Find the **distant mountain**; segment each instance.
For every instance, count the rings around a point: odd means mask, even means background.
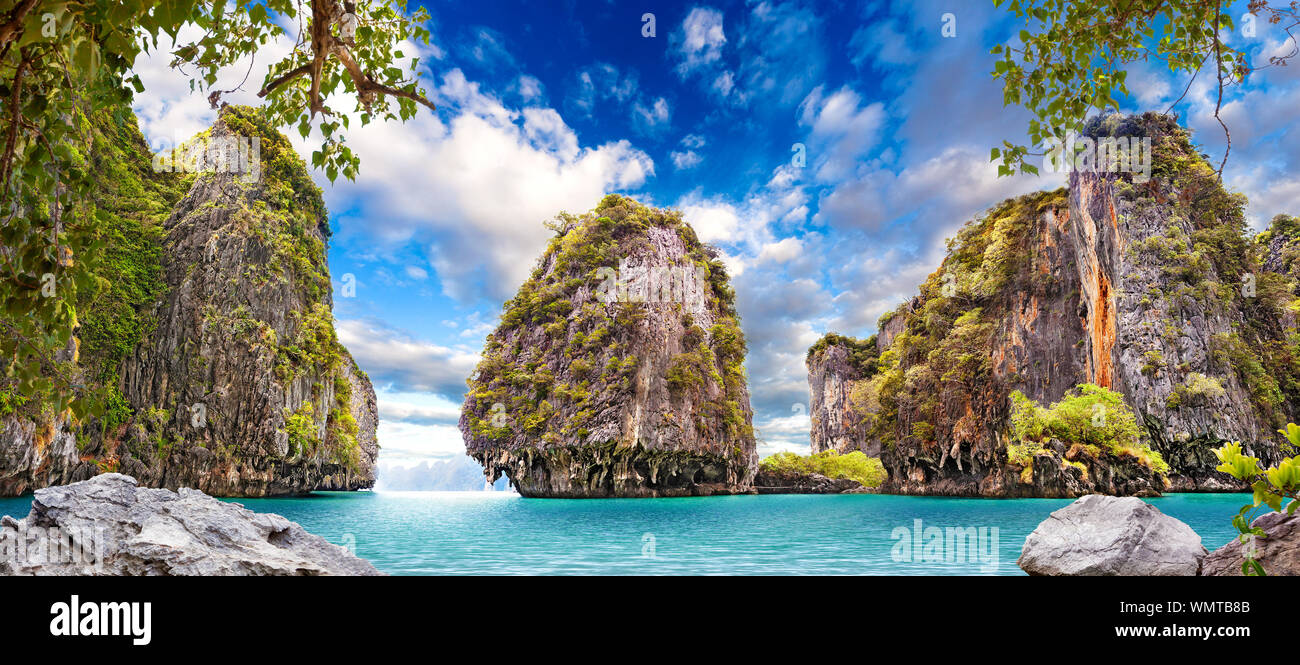
[[[470,457],[458,457],[454,459],[432,463],[424,462],[414,466],[406,467],[381,464],[379,468],[376,489],[381,490],[406,491],[481,491],[485,489],[485,480],[482,467]],[[491,488],[496,491],[504,491],[508,489],[508,480],[502,476]]]

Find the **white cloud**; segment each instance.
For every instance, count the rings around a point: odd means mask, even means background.
[[[698,201],[679,206],[683,213],[683,217],[694,229],[700,240],[708,243],[736,241],[741,220],[734,205],[719,200],[709,201]]]
[[[338,320],[335,325],[339,340],[351,353],[359,366],[366,370],[378,387],[391,386],[396,390],[411,392],[426,392],[441,396],[448,400],[459,401],[465,392],[465,378],[471,374],[479,359],[478,353],[459,348],[453,348],[414,339],[395,330],[361,320]]]
[[[684,150],[670,152],[670,156],[676,170],[686,170],[698,166],[703,160],[703,156],[696,151],[705,146],[707,142],[705,138],[697,134],[688,134],[679,141]]]
[[[725,97],[731,94],[735,87],[734,78],[730,71],[725,71],[718,74],[713,81],[712,87],[720,96]]]
[[[553,153],[566,161],[572,161],[577,157],[580,151],[576,135],[568,127],[558,112],[549,108],[531,108],[523,110],[525,134],[533,144]]]
[[[803,250],[801,241],[794,237],[787,237],[779,241],[763,245],[758,257],[758,261],[772,261],[778,263],[784,263],[792,260],[800,256]]]
[[[381,444],[379,462],[385,465],[392,464],[409,465],[424,461],[462,457],[465,453],[463,438],[457,426],[460,408],[458,403],[439,396],[426,393],[395,391],[379,385],[376,392],[379,416],[378,435]]]
[[[607,99],[622,104],[640,97],[638,76],[634,70],[625,72],[611,64],[601,62],[579,70],[576,76],[577,90],[566,100],[570,110],[575,111],[585,117],[592,117],[598,100]]]
[[[913,239],[925,245],[937,245],[935,231],[953,229],[994,204],[1008,197],[1061,185],[1064,181],[1064,174],[1054,173],[1040,177],[997,177],[996,165],[988,161],[987,154],[974,147],[954,147],[938,155],[896,172],[883,168],[864,171],[857,177],[844,181],[823,196],[815,219],[838,227],[879,231],[886,223],[916,213],[905,232]]]
[[[693,150],[689,150],[682,152],[674,151],[669,154],[676,170],[684,170],[696,167],[701,163],[703,158]]]
[[[721,260],[726,269],[729,276],[733,280],[743,274],[746,268],[747,262],[743,257],[730,254],[722,250],[718,250],[718,259]]]
[[[678,71],[683,77],[693,70],[720,59],[722,47],[727,42],[723,28],[723,15],[721,11],[706,7],[695,7],[688,14],[682,24],[678,53],[681,60],[678,66]]]
[[[208,128],[216,118],[217,111],[211,108],[204,93],[190,91],[190,77],[171,67],[172,53],[178,44],[190,43],[203,37],[205,31],[188,23],[179,31],[175,41],[163,34],[156,49],[138,56],[131,70],[142,79],[146,92],[135,97],[133,108],[140,120],[142,131],[155,148],[161,149],[173,146]],[[280,35],[261,48],[251,70],[249,58],[245,58],[221,71],[214,87],[221,90],[236,88],[247,77],[241,89],[223,94],[222,101],[234,104],[261,105],[261,100],[256,95],[270,63],[278,62],[292,52],[293,42],[286,36]]]
[[[480,311],[475,311],[464,317],[459,323],[463,328],[459,333],[459,337],[472,339],[476,341],[485,337],[496,328],[497,322],[496,308],[494,306],[487,315]]]
[[[755,427],[760,436],[759,456],[764,457],[780,452],[794,452],[800,454],[810,454],[809,433],[811,426],[811,420],[807,412],[808,406],[803,403],[791,403],[786,412],[792,414],[787,416],[776,416],[763,420],[756,420]],[[781,408],[772,408],[772,413],[782,413]]]
[[[812,85],[824,79],[827,40],[823,30],[822,19],[813,3],[789,2],[749,2],[752,8],[744,23],[737,31],[741,36],[739,43],[739,68],[736,78],[736,87],[744,89],[733,96],[732,104],[747,105],[754,97],[763,97],[771,105],[782,109],[804,97]]]
[[[465,449],[462,435],[455,425],[424,425],[407,422],[385,420],[381,418],[378,425],[377,437],[381,443],[379,460],[386,464],[412,465],[424,461],[433,461],[464,455]]]
[[[915,62],[918,56],[912,47],[913,40],[910,35],[906,34],[894,20],[890,19],[864,25],[854,32],[849,44],[852,62],[860,68],[874,62],[884,66],[893,65],[904,65]]]
[[[821,87],[815,88],[800,105],[800,123],[810,128],[810,148],[809,161],[814,165],[817,178],[823,182],[834,182],[852,173],[860,162],[877,143],[882,128],[887,118],[883,104],[879,102],[867,104],[858,93],[847,86],[826,97]]]
[[[660,97],[651,105],[647,106],[639,102],[634,105],[633,111],[643,129],[652,129],[667,122],[670,117],[670,110],[668,104],[664,98]]]
[[[381,420],[400,421],[408,423],[430,425],[456,425],[458,421],[460,412],[459,406],[452,404],[416,404],[391,398],[387,394],[379,393],[378,398],[378,412]]]
[[[542,97],[543,91],[543,87],[541,81],[535,77],[528,75],[521,75],[517,80],[516,85],[519,93],[525,102],[538,100]]]
[[[495,31],[487,28],[480,28],[477,33],[475,43],[469,50],[469,55],[481,64],[490,67],[504,67],[513,68],[517,66],[513,57],[503,44],[503,36]]]
[[[592,208],[607,192],[637,188],[655,172],[651,158],[624,139],[593,147],[581,147],[574,132],[553,109],[510,110],[453,69],[438,90],[443,98],[455,104],[456,112],[448,125],[427,113],[406,124],[378,123],[352,130],[348,141],[364,164],[356,183],[327,192],[327,202],[334,207],[358,207],[371,226],[356,231],[389,243],[402,243],[431,233],[435,242],[427,243],[429,258],[449,296],[464,300],[483,298],[499,301],[512,294],[530,269],[550,234],[541,223],[561,211],[581,212]]]

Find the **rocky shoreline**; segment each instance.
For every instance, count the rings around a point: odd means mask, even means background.
[[[774,472],[761,469],[754,480],[754,487],[758,494],[836,494],[875,493],[874,489],[866,487],[854,480],[846,478],[831,478],[818,473]]]
[[[1204,547],[1201,538],[1186,524],[1161,512],[1158,508],[1138,498],[1088,495],[1053,513],[1028,536],[1017,564],[1031,576],[1241,576],[1243,568],[1243,547],[1254,548],[1254,557],[1269,575],[1300,576],[1300,516],[1271,511],[1255,519],[1251,526],[1261,528],[1266,534],[1245,545],[1235,539],[1211,552]]]
[[[143,488],[130,476],[112,473],[69,485],[44,488],[34,494],[30,513],[24,518],[0,517],[0,575],[47,576],[212,576],[287,576],[380,575],[379,571],[344,548],[331,544],[279,515],[253,512],[236,503],[224,502],[192,489],[171,490]],[[1243,544],[1234,540],[1210,552],[1192,528],[1139,498],[1093,494],[1051,513],[1026,539],[1017,565],[1031,576],[1241,576]],[[1269,575],[1300,575],[1300,516],[1271,511],[1252,523],[1267,535],[1247,545]],[[847,494],[875,492],[854,481],[810,473],[759,471],[752,494]]]
[[[0,519],[0,575],[41,576],[381,576],[371,564],[280,515],[250,511],[235,503],[222,502],[195,489],[168,490],[139,487],[135,478],[110,472],[82,482],[36,490],[29,515],[21,520],[6,516]]]

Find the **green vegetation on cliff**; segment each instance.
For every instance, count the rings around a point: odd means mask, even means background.
[[[117,388],[119,366],[154,325],[149,309],[158,301],[165,288],[162,277],[163,223],[190,185],[194,176],[153,170],[148,145],[139,130],[134,115],[123,109],[99,112],[93,119],[96,135],[92,160],[96,175],[95,203],[97,227],[102,248],[97,253],[97,275],[92,289],[78,292],[80,359],[89,380],[108,392],[105,399],[104,427],[110,432],[134,413]]]
[[[613,193],[584,215],[561,214],[547,226],[555,231],[532,273],[503,308],[499,325],[487,337],[481,360],[470,378],[459,424],[469,454],[483,464],[490,481],[506,474],[525,497],[634,497],[691,496],[749,491],[757,464],[744,362],[746,347],[726,269],[715,250],[703,244],[677,210],[655,209]]]
[[[328,219],[320,188],[313,182],[303,161],[287,138],[271,124],[262,110],[244,106],[227,106],[222,110],[221,119],[237,136],[260,139],[260,167],[262,171],[260,200],[272,210],[290,215],[295,222],[317,224],[325,237],[329,238]]]
[[[235,63],[267,55],[267,44],[311,26],[315,49],[291,49],[272,59],[261,93],[266,128],[295,125],[304,137],[316,130],[325,138],[311,158],[330,180],[355,177],[359,159],[345,143],[349,119],[331,112],[323,100],[352,97],[359,112],[350,122],[412,118],[419,104],[433,109],[417,79],[409,77],[419,58],[408,60],[398,45],[430,39],[424,8],[408,9],[404,1],[347,3],[361,26],[344,46],[327,26],[340,20],[341,2],[249,2],[121,1],[74,3],[6,2],[0,53],[5,104],[0,105],[0,123],[9,133],[0,150],[0,208],[22,212],[0,226],[0,245],[5,248],[6,279],[1,280],[0,355],[5,361],[0,399],[6,409],[19,406],[11,396],[21,393],[59,415],[68,410],[79,419],[108,410],[110,422],[124,418],[120,395],[110,389],[113,358],[149,325],[131,301],[146,301],[151,284],[147,250],[133,264],[128,250],[150,233],[147,219],[158,192],[142,172],[126,173],[122,163],[102,160],[100,114],[120,114],[145,87],[131,68],[141,54],[157,49],[158,38],[193,26],[192,41],[183,36],[168,47],[172,65],[190,79],[191,91],[204,91],[215,109],[227,90],[216,90],[219,71]],[[95,349],[107,352],[86,377],[66,354],[78,327]],[[114,191],[118,183],[105,181],[125,176],[122,200],[108,201],[107,215],[98,207],[102,193]],[[133,193],[150,194],[127,205],[146,204],[136,211],[116,208]],[[98,295],[107,301],[94,313],[82,308]],[[120,326],[106,320],[116,313],[126,316]],[[127,286],[106,285],[124,277]]]
[[[847,360],[850,366],[862,377],[869,377],[876,372],[878,359],[880,354],[877,343],[877,335],[872,335],[864,340],[829,332],[824,335],[807,350],[806,361],[811,361],[833,345],[845,348],[848,355]]]
[[[1300,337],[1294,327],[1284,328],[1284,322],[1294,320],[1295,278],[1287,274],[1288,262],[1284,259],[1269,266],[1270,241],[1278,240],[1277,249],[1284,257],[1298,225],[1287,215],[1276,216],[1271,227],[1252,241],[1245,215],[1246,197],[1226,190],[1213,168],[1192,141],[1190,130],[1180,127],[1171,117],[1150,113],[1137,116],[1111,114],[1091,119],[1085,128],[1090,136],[1153,136],[1152,180],[1143,184],[1120,180],[1115,184],[1120,196],[1132,202],[1136,213],[1159,209],[1167,218],[1165,236],[1153,236],[1128,248],[1137,257],[1160,264],[1167,280],[1149,295],[1168,302],[1167,321],[1186,320],[1190,302],[1207,309],[1213,314],[1238,319],[1233,332],[1215,334],[1211,341],[1212,371],[1222,377],[1235,374],[1248,391],[1253,408],[1272,428],[1280,428],[1300,403]],[[1215,376],[1192,377],[1182,368],[1181,387],[1169,400],[1169,408],[1202,403],[1198,398],[1214,393]],[[1176,339],[1178,331],[1166,328],[1165,335]]]
[[[312,181],[305,164],[287,138],[274,127],[262,110],[238,106],[225,106],[220,120],[238,136],[259,138],[261,177],[254,210],[240,211],[257,221],[251,231],[272,248],[272,264],[281,279],[295,286],[304,308],[288,312],[293,334],[280,342],[276,350],[275,376],[285,384],[303,375],[315,381],[311,398],[285,417],[291,458],[309,457],[320,452],[331,461],[355,472],[361,469],[356,422],[352,415],[352,391],[342,372],[353,361],[338,339],[329,302],[330,281],[325,242],[330,236],[329,220],[320,188]],[[321,382],[330,382],[334,390],[334,404],[319,410],[314,405],[324,387]],[[316,437],[323,424],[325,439]]]
[[[93,185],[93,222],[86,224],[88,248],[92,250],[93,273],[87,273],[85,282],[77,289],[74,302],[78,317],[76,358],[47,369],[69,376],[78,375],[102,396],[93,413],[102,413],[104,427],[111,431],[134,414],[117,387],[120,364],[155,324],[148,311],[165,291],[161,271],[163,223],[192,182],[192,176],[153,171],[148,146],[132,113],[123,107],[96,111],[90,118],[79,113],[75,116],[91,137],[88,157]],[[0,415],[18,413],[36,421],[55,417],[54,382],[18,397],[18,379],[0,377]]]
[[[1081,451],[1088,453],[1087,458],[1094,459],[1105,454],[1136,459],[1145,466],[1161,474],[1169,473],[1169,467],[1160,454],[1145,443],[1134,413],[1125,402],[1122,394],[1091,384],[1081,384],[1049,407],[1042,407],[1018,391],[1011,392],[1010,441],[1007,446],[1008,461],[1031,472],[1034,456],[1044,450],[1045,444],[1054,439],[1060,441],[1067,449],[1063,457],[1070,462],[1079,463]]]
[[[921,303],[919,310],[896,316],[907,316],[905,326],[887,349],[872,362],[875,371],[852,387],[852,405],[869,427],[869,438],[877,438],[889,449],[904,440],[937,452],[936,429],[957,427],[965,406],[954,414],[943,403],[980,405],[995,397],[982,388],[990,378],[992,350],[997,319],[991,312],[1006,310],[1008,295],[1018,289],[1031,291],[1030,282],[1037,278],[1026,269],[1034,254],[1025,250],[1035,220],[1046,211],[1067,205],[1064,189],[1032,194],[1003,202],[975,221],[963,227],[949,243],[947,259],[920,287]],[[900,422],[900,413],[906,414],[906,422]]]
[[[609,283],[603,270],[619,271],[621,259],[649,246],[647,232],[654,227],[668,229],[681,238],[686,250],[681,268],[700,270],[706,306],[716,319],[706,331],[679,302],[663,304],[677,312],[683,329],[682,350],[670,359],[665,378],[674,395],[702,398],[695,411],[694,426],[701,431],[725,431],[729,440],[753,436],[742,406],[745,376],[743,362],[746,350],[724,264],[703,245],[677,211],[650,208],[626,197],[610,194],[586,216],[560,214],[552,227],[556,232],[534,270],[515,296],[504,304],[500,327],[489,336],[480,365],[468,382],[468,425],[474,435],[501,442],[520,432],[547,444],[585,440],[595,413],[589,407],[599,398],[630,395],[641,349],[628,345],[646,315],[648,304],[621,297],[603,303],[591,297],[593,290]],[[545,348],[538,349],[526,363],[517,360],[527,354],[517,330],[539,327],[546,335]],[[566,418],[553,417],[560,411],[573,414]]]
[[[834,451],[825,451],[805,456],[801,456],[792,452],[781,452],[763,459],[760,463],[760,469],[765,472],[774,473],[818,474],[834,479],[850,479],[870,488],[877,487],[883,483],[887,476],[885,469],[878,458],[869,457],[861,451],[853,451],[846,454],[840,454]]]
[[[1158,473],[1183,488],[1222,482],[1206,459],[1217,439],[1280,426],[1300,408],[1300,301],[1291,269],[1300,253],[1300,223],[1284,215],[1253,241],[1246,233],[1245,198],[1226,189],[1184,129],[1171,117],[1151,113],[1134,116],[1111,114],[1091,118],[1082,128],[1086,137],[1151,139],[1150,179],[1132,172],[1096,173],[1087,170],[1071,176],[1072,191],[1040,192],[1004,201],[961,228],[951,240],[943,263],[920,287],[918,296],[881,318],[881,332],[892,340],[879,354],[856,340],[829,335],[809,349],[809,362],[835,343],[851,350],[866,373],[850,375],[849,406],[866,430],[864,438],[882,443],[882,460],[907,491],[1018,493],[1038,491],[1018,485],[1003,472],[1021,470],[1021,480],[1065,495],[1103,483],[1106,491],[1160,491]],[[1084,473],[1035,473],[1031,460],[1054,438],[1066,446],[1049,452]],[[1104,408],[1117,421],[1095,428],[1079,409]],[[1121,473],[1088,479],[1095,461]],[[1049,408],[1032,403],[1023,394],[1054,399],[1065,396]],[[1096,387],[1069,387],[1086,381],[1126,392],[1122,395]],[[1275,454],[1268,442],[1258,442],[1265,456]]]
[[[17,417],[20,427],[14,445],[0,455],[0,491],[18,492],[99,472],[122,470],[149,484],[184,482],[222,494],[293,492],[365,486],[374,447],[370,394],[353,395],[353,376],[360,374],[334,331],[325,241],[330,231],[322,197],[288,140],[266,122],[260,110],[230,106],[222,109],[218,123],[182,146],[209,154],[241,144],[258,156],[244,163],[189,162],[177,174],[174,156],[152,156],[128,108],[104,111],[85,121],[94,130],[87,157],[94,166],[95,277],[76,291],[77,337],[58,363],[45,367],[104,397],[85,415],[58,407],[53,381],[36,390],[20,391],[14,378],[0,379],[0,415]]]

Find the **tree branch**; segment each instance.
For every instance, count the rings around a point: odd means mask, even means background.
[[[258,97],[265,97],[286,83],[310,72],[311,68],[311,64],[305,64],[282,75],[273,81],[264,86],[257,94]]]
[[[26,0],[8,14],[4,23],[0,25],[0,44],[7,44],[12,41],[21,30],[27,15],[39,2],[39,0]]]
[[[331,37],[334,52],[349,73],[357,89],[359,97],[364,101],[375,93],[406,98],[414,101],[436,111],[436,106],[424,97],[416,93],[397,89],[378,83],[365,73],[351,56],[345,45]]]
[[[1218,0],[1216,4],[1214,26],[1214,45],[1216,61],[1216,68],[1218,87],[1218,93],[1214,116],[1225,132],[1226,144],[1224,157],[1217,172],[1220,181],[1222,181],[1222,173],[1229,155],[1231,147],[1231,136],[1228,128],[1220,116],[1222,104],[1224,84],[1221,62],[1221,42],[1219,34],[1220,16],[1222,0]]]
[[[16,339],[33,350],[38,361],[45,370],[74,390],[78,390],[84,387],[81,383],[74,383],[71,378],[59,371],[57,358],[46,354],[45,350],[10,324],[0,318],[0,325],[4,326],[7,332]]]
[[[321,81],[327,58],[332,54],[344,66],[353,82],[362,106],[368,108],[378,94],[409,99],[434,111],[437,107],[425,97],[413,91],[404,90],[377,82],[360,67],[344,43],[334,37],[330,30],[331,26],[341,14],[342,10],[335,0],[311,0],[312,16],[310,27],[312,60],[283,74],[263,87],[258,93],[258,97],[264,98],[289,82],[303,76],[310,76],[311,84],[308,96],[310,113],[312,117],[319,113],[328,113],[321,98]]]
[[[8,201],[13,162],[16,150],[17,137],[22,117],[20,105],[23,88],[23,76],[30,60],[28,51],[26,47],[20,50],[20,60],[13,80],[10,105],[10,110],[11,115],[9,133],[4,150],[3,163],[0,167],[0,184],[4,189],[3,197],[0,201]]]

